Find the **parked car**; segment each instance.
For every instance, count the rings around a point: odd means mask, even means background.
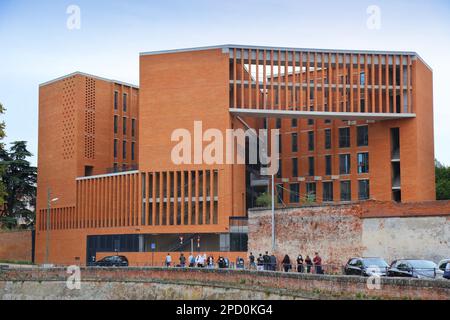
[[[351,258],[347,263],[344,268],[344,274],[347,275],[370,276],[375,275],[386,276],[389,266],[386,261],[381,258],[375,257],[367,257],[365,258]]]
[[[450,259],[443,259],[438,263],[437,278],[443,278],[444,276],[445,270],[447,263],[450,263]]]
[[[94,266],[109,267],[127,267],[129,264],[128,260],[125,256],[121,256],[117,255],[118,256],[108,256],[94,263]]]
[[[410,277],[422,279],[433,279],[436,277],[438,268],[434,262],[426,260],[414,259],[403,259],[392,262],[391,266],[388,270],[388,276],[393,277]]]

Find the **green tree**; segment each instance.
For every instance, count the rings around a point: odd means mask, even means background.
[[[1,163],[0,166],[0,209],[0,215],[3,210],[5,201],[6,194],[6,190],[2,177],[5,170],[5,168]],[[5,130],[6,125],[4,121],[0,121],[0,150],[4,150],[5,146],[3,142],[2,142],[6,135]],[[1,103],[0,104],[0,115],[3,115],[6,111]]]
[[[438,161],[436,159],[435,164],[436,187],[436,196],[437,200],[450,200],[450,167],[447,167],[442,164]]]
[[[268,207],[271,205],[272,201],[272,197],[267,193],[263,193],[259,195],[256,200],[256,206],[259,207]]]
[[[3,224],[10,228],[15,226],[17,217],[24,218],[28,224],[32,224],[35,219],[36,183],[37,179],[37,168],[32,166],[27,159],[33,155],[27,149],[27,143],[24,141],[17,141],[12,143],[8,152],[4,148],[0,150],[0,154],[1,166],[5,169],[2,173],[1,177],[6,189],[6,194],[3,214],[1,218]]]

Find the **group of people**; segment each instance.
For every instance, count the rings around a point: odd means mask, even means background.
[[[215,260],[213,256],[207,256],[205,253],[201,254],[201,253],[195,256],[191,253],[187,259],[183,252],[181,253],[179,259],[179,264],[175,265],[182,268],[186,267],[195,268],[193,267],[202,268],[215,268],[216,264]],[[228,258],[220,256],[217,261],[217,265],[220,268],[226,268],[230,267],[230,262]],[[164,263],[166,267],[172,267],[173,262],[172,257],[169,252],[165,259],[165,263]],[[236,260],[236,266],[238,269],[241,265],[244,269],[244,259],[239,257]]]
[[[179,264],[175,265],[176,267],[205,268],[215,268],[216,264],[215,260],[213,256],[208,256],[204,253],[200,253],[195,256],[191,253],[188,258],[181,252],[179,259]],[[260,253],[257,259],[251,252],[249,258],[249,269],[261,271],[277,271],[277,257],[273,254],[269,255],[269,252],[266,251],[264,255]],[[312,260],[308,254],[304,260],[301,254],[295,259],[297,272],[302,273],[309,273],[313,272],[317,274],[323,274],[322,258],[320,257],[318,252],[316,252],[314,257]],[[294,263],[288,255],[285,256],[281,263],[282,268],[284,272],[288,272],[293,269],[293,265]],[[217,261],[218,268],[229,268],[231,264],[228,258],[220,256]],[[243,258],[237,257],[235,265],[237,269],[245,269],[245,262]],[[173,263],[172,257],[169,252],[165,259],[165,267],[172,267]]]
[[[313,259],[311,259],[308,254],[304,260],[303,257],[300,253],[296,260],[297,272],[302,273],[311,273],[313,269],[315,274],[323,274],[322,259],[317,251]],[[264,255],[260,254],[256,259],[252,252],[250,253],[249,260],[250,269],[256,269],[259,271],[276,271],[277,267],[277,257],[273,254],[271,255],[266,251]],[[284,272],[288,272],[293,269],[293,264],[289,255],[285,255],[285,256],[281,263]]]

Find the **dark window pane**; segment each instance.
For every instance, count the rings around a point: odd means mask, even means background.
[[[308,169],[309,176],[314,176],[315,174],[315,168],[314,157],[310,157],[308,158],[309,170]]]
[[[324,182],[323,185],[323,201],[328,202],[333,201],[333,182]]]
[[[301,202],[298,200],[300,199],[299,194],[299,188],[300,188],[298,183],[294,184],[291,184],[290,187],[290,203],[297,203]]]
[[[331,149],[332,145],[331,129],[326,129],[325,132],[325,149]]]
[[[123,95],[123,111],[126,112],[127,110],[127,95],[125,92]]]
[[[362,146],[368,146],[368,126],[360,126],[358,127],[357,128],[357,146],[361,147]]]
[[[327,155],[326,157],[325,155],[325,175],[330,176],[332,175],[332,157],[331,155]]]
[[[297,158],[293,158],[292,161],[292,176],[294,177],[298,177],[298,160]]]
[[[348,128],[340,128],[339,131],[339,147],[342,148],[346,148],[350,147],[350,128],[346,127]]]
[[[345,155],[340,155],[340,174],[342,175],[346,175],[350,174],[350,163],[351,165],[350,160],[351,159],[350,154],[343,154]]]
[[[359,182],[358,180],[359,192],[358,190],[359,196],[359,200],[366,200],[370,198],[370,191],[369,184],[369,180],[360,180]]]
[[[292,152],[297,152],[298,150],[298,134],[296,133],[292,133],[291,137],[292,141]]]
[[[316,183],[307,183],[306,186],[306,193],[308,201],[312,201],[315,202],[316,200]]]
[[[114,109],[117,110],[118,108],[118,93],[116,90],[114,93]]]
[[[313,151],[314,149],[314,133],[313,131],[309,131],[308,134],[308,149],[309,151]]]
[[[341,201],[351,201],[351,185],[350,181],[343,181],[340,183],[341,189]]]

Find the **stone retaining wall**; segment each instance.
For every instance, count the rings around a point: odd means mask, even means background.
[[[369,290],[367,284],[367,279],[358,277],[338,276],[325,276],[305,274],[226,270],[143,268],[82,268],[81,273],[81,291],[70,291],[63,286],[68,276],[65,269],[4,270],[0,272],[0,296],[4,299],[38,298],[71,299],[183,299],[187,298],[198,299],[237,299],[241,300],[289,298],[294,299],[327,299],[331,298],[344,299],[450,299],[450,281],[442,280],[430,280],[382,278],[380,290]]]

